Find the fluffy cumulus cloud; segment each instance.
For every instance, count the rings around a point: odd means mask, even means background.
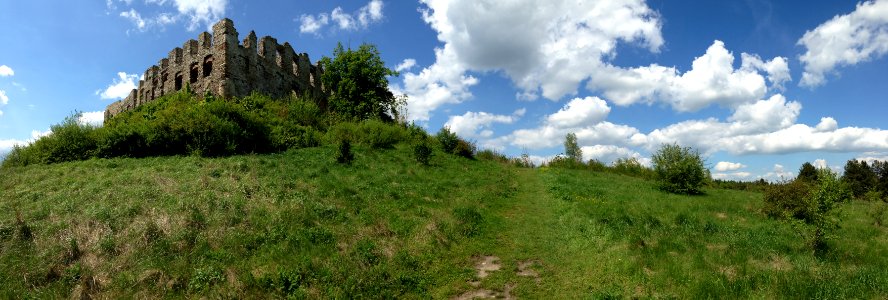
[[[110,85],[103,90],[96,91],[96,94],[100,96],[103,99],[111,99],[116,100],[124,98],[129,95],[130,92],[137,87],[136,83],[139,77],[135,74],[128,74],[124,72],[118,72],[118,78],[114,79]]]
[[[407,58],[409,59],[404,59],[401,63],[396,66],[395,71],[400,72],[412,69],[416,64],[416,60],[411,58]]]
[[[87,124],[97,126],[101,126],[104,121],[104,111],[96,111],[92,112],[83,112],[77,121],[82,124]]]
[[[299,29],[301,33],[310,33],[317,34],[324,28],[332,22],[337,28],[344,30],[353,30],[367,28],[370,24],[378,22],[384,18],[383,11],[384,3],[380,0],[371,0],[369,3],[352,13],[345,12],[341,7],[336,7],[329,14],[323,13],[312,15],[303,14],[297,19],[300,24]]]
[[[542,123],[538,128],[520,129],[502,138],[505,142],[518,147],[533,149],[540,149],[553,147],[560,145],[567,133],[576,133],[579,144],[584,146],[605,145],[623,145],[632,144],[632,137],[638,133],[637,129],[627,126],[604,121],[611,109],[604,100],[596,97],[574,98],[567,103],[558,111],[543,118]]]
[[[146,0],[143,7],[133,7],[133,0],[106,0],[107,9],[114,11],[118,9],[118,4],[126,7],[117,15],[130,21],[140,31],[145,31],[155,28],[162,28],[168,25],[182,22],[190,32],[203,27],[209,27],[225,15],[228,0]],[[154,11],[148,16],[142,16],[145,10]]]
[[[806,32],[797,43],[806,48],[806,52],[799,57],[805,69],[800,82],[801,86],[814,87],[824,84],[827,80],[826,76],[838,67],[854,65],[866,61],[881,57],[888,53],[888,0],[878,0],[859,3],[854,11],[845,15],[839,15],[811,30]]]
[[[734,67],[735,57],[721,41],[714,41],[704,54],[694,60],[691,69],[683,73],[676,68],[656,65],[626,68],[612,65],[619,42],[640,47],[652,52],[658,52],[664,43],[661,33],[661,22],[657,13],[648,7],[644,1],[634,0],[606,1],[516,1],[423,0],[423,19],[438,33],[437,39],[444,44],[436,50],[436,62],[421,71],[405,74],[403,86],[395,85],[409,97],[409,106],[422,109],[411,112],[411,119],[426,120],[431,112],[443,105],[459,103],[471,97],[467,89],[470,85],[459,79],[474,78],[466,73],[492,71],[504,73],[521,90],[515,95],[521,100],[533,100],[541,96],[554,101],[577,93],[581,82],[587,81],[587,89],[601,92],[605,99],[618,105],[640,103],[665,102],[680,111],[695,111],[712,104],[732,108],[764,98],[770,88],[779,90],[791,79],[787,59],[779,56],[766,61],[756,55],[741,53],[739,69]],[[446,78],[429,71],[441,69],[449,71]],[[448,100],[442,101],[440,94],[449,96]],[[476,78],[468,83],[478,83]]]
[[[14,70],[8,66],[6,65],[0,65],[0,77],[14,76]]]
[[[4,77],[13,76],[14,72],[12,68],[11,68],[6,65],[0,65],[0,77]],[[0,90],[0,106],[2,106],[8,104],[9,100],[8,96],[4,90]],[[3,116],[4,112],[0,109],[0,116]],[[15,83],[12,84],[15,85]]]
[[[703,55],[693,60],[691,69],[681,74],[676,68],[656,65],[628,68],[606,65],[598,72],[591,74],[591,79],[588,83],[589,89],[600,90],[607,99],[619,105],[631,105],[639,102],[650,103],[659,101],[668,104],[677,111],[695,111],[715,103],[725,107],[732,107],[756,101],[765,96],[768,90],[767,79],[773,88],[782,88],[783,84],[791,79],[786,58],[778,57],[765,61],[755,55],[741,53],[741,68],[734,69],[735,58],[732,52],[728,51],[723,42],[716,40]]]
[[[574,94],[580,82],[589,77],[590,72],[599,69],[602,60],[614,56],[617,43],[621,41],[640,45],[652,51],[658,51],[663,43],[658,15],[641,1],[635,0],[611,1],[522,1],[423,0],[422,18],[438,33],[438,40],[444,44],[435,50],[436,62],[420,71],[405,74],[403,86],[396,86],[407,95],[411,118],[418,120],[427,120],[430,113],[442,105],[459,103],[472,97],[467,88],[477,83],[477,79],[465,73],[472,71],[503,71],[523,92],[518,94],[524,99],[535,99],[541,94],[547,98],[557,100],[568,94]]]
[[[584,160],[597,160],[606,164],[610,164],[619,159],[634,158],[640,163],[645,166],[650,166],[651,162],[650,158],[642,156],[641,154],[628,148],[611,145],[594,145],[590,146],[585,146],[581,147]]]
[[[729,162],[725,161],[721,161],[716,164],[714,168],[715,170],[720,172],[731,171],[735,171],[746,167],[746,166],[740,163]]]
[[[511,124],[521,118],[525,114],[525,109],[519,109],[511,115],[499,115],[482,112],[467,112],[463,115],[451,116],[445,124],[453,132],[462,137],[469,138],[489,138],[493,136],[493,132],[490,127],[494,124],[498,123],[503,124]]]

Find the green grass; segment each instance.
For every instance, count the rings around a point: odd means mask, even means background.
[[[555,169],[522,169],[484,160],[477,161],[437,152],[428,167],[415,162],[411,146],[402,143],[387,151],[354,146],[355,160],[350,166],[334,162],[335,145],[294,150],[279,154],[238,156],[225,158],[169,157],[138,159],[107,159],[0,169],[0,298],[59,298],[86,294],[106,298],[220,298],[449,298],[480,288],[524,298],[596,298],[619,297],[702,298],[882,298],[888,295],[888,229],[875,225],[871,214],[877,203],[855,202],[845,206],[843,224],[826,255],[814,256],[790,224],[764,217],[760,193],[708,189],[703,196],[681,196],[662,193],[653,182],[610,173]],[[480,256],[498,256],[502,268],[481,280],[473,267]],[[527,265],[537,276],[521,276],[518,265]]]

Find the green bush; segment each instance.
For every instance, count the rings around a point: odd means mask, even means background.
[[[506,155],[496,152],[498,151],[488,149],[484,149],[477,152],[475,157],[480,160],[486,160],[498,162],[503,163],[508,163],[511,161]]]
[[[681,147],[675,144],[665,144],[652,157],[652,161],[655,173],[660,183],[660,188],[665,191],[680,194],[698,194],[702,193],[702,188],[707,178],[707,173],[704,166],[704,162],[698,152],[688,147]]]
[[[65,118],[63,122],[50,127],[51,133],[38,139],[24,147],[19,146],[13,147],[12,151],[7,155],[3,162],[3,166],[24,166],[34,164],[46,164],[78,160],[84,160],[95,156],[97,152],[97,139],[99,135],[97,126],[79,123],[80,113],[76,113]]]
[[[362,142],[368,146],[375,149],[387,148],[391,148],[402,139],[401,131],[398,125],[386,123],[372,119],[361,122],[359,129],[359,135]]]
[[[415,144],[413,148],[416,161],[423,165],[429,165],[433,152],[432,148],[428,144],[427,142],[420,142]]]
[[[460,139],[456,134],[450,131],[449,127],[444,126],[436,135],[436,138],[440,146],[442,151],[446,153],[454,153],[455,150]]]
[[[765,190],[763,199],[765,204],[763,210],[764,213],[771,217],[778,218],[788,218],[809,221],[813,216],[813,212],[811,211],[810,198],[813,183],[803,179],[798,179],[793,181],[768,186]]]
[[[465,158],[474,159],[475,152],[477,147],[473,143],[460,139],[459,138],[457,144],[452,153]]]
[[[636,158],[632,157],[633,158],[621,158],[616,160],[613,164],[611,168],[614,172],[625,175],[641,178],[653,178],[654,176],[652,170],[642,165]]]
[[[335,158],[338,163],[343,164],[349,164],[354,160],[354,156],[351,150],[351,144],[349,140],[345,139],[340,142],[337,150]]]

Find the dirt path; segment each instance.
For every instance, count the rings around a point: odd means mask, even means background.
[[[556,216],[551,197],[548,193],[538,171],[533,169],[519,169],[514,173],[515,181],[519,183],[518,190],[514,197],[514,205],[503,211],[501,216],[504,221],[504,229],[496,234],[496,244],[483,252],[469,258],[472,262],[477,273],[473,278],[467,280],[469,289],[452,299],[517,299],[516,295],[521,294],[521,291],[532,291],[536,294],[546,286],[546,263],[539,254],[549,251],[554,245],[552,240],[555,228],[551,228],[551,222]]]

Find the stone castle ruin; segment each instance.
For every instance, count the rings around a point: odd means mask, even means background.
[[[320,64],[312,65],[307,53],[296,54],[290,44],[286,42],[281,46],[274,37],[265,36],[257,41],[256,33],[251,31],[241,45],[238,40],[238,35],[232,20],[226,18],[213,25],[211,34],[204,32],[199,35],[197,40],[188,40],[181,48],[177,47],[155,65],[148,68],[140,81],[137,89],[133,89],[125,99],[110,104],[105,110],[105,120],[162,96],[183,89],[187,86],[198,95],[209,93],[223,98],[247,96],[254,91],[277,98],[289,96],[291,93],[321,95],[325,93],[320,79],[323,72]]]

